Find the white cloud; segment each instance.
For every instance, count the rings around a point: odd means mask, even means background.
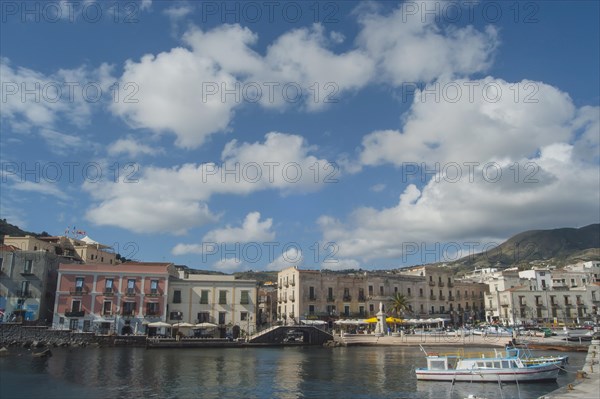
[[[205,234],[202,240],[202,244],[185,244],[179,243],[170,251],[175,255],[182,255],[191,253],[196,254],[203,254],[206,249],[207,254],[213,251],[215,245],[219,246],[223,244],[234,243],[243,243],[272,241],[275,237],[275,232],[271,231],[272,223],[272,219],[269,218],[261,222],[260,219],[261,216],[259,212],[252,212],[246,215],[241,227],[232,227],[228,225],[225,228],[212,230]]]
[[[302,251],[298,248],[292,246],[288,249],[272,262],[266,266],[266,270],[273,270],[277,271],[282,270],[289,267],[296,266],[300,266],[303,260],[303,256]]]
[[[128,155],[132,157],[137,157],[140,155],[155,155],[160,154],[165,152],[161,149],[158,149],[142,143],[132,138],[125,138],[123,139],[119,139],[108,145],[107,149],[107,153],[113,156],[117,156],[123,154]]]
[[[395,205],[382,209],[358,207],[344,221],[325,215],[318,220],[325,241],[337,242],[340,257],[358,257],[364,259],[393,258],[405,255],[407,245],[415,244],[420,248],[435,248],[435,244],[459,239],[460,244],[485,237],[501,242],[513,234],[534,228],[550,228],[588,224],[600,220],[598,183],[600,179],[598,167],[599,107],[576,109],[568,95],[546,84],[526,81],[512,84],[497,79],[487,78],[476,82],[482,84],[491,83],[502,89],[504,96],[497,102],[486,101],[479,96],[470,101],[463,98],[456,102],[442,101],[424,101],[418,94],[407,115],[402,131],[378,131],[365,136],[359,164],[364,165],[391,165],[398,169],[398,181],[410,182]],[[516,102],[514,96],[518,88],[522,96],[535,92],[528,88],[535,87],[537,103]],[[434,261],[430,258],[421,261]]]
[[[379,192],[383,191],[386,187],[386,185],[382,183],[378,183],[370,187],[370,190],[374,192]]]
[[[332,171],[327,169],[328,161],[310,154],[316,149],[308,145],[301,136],[272,132],[265,135],[265,142],[239,143],[235,140],[226,144],[221,157],[223,163],[186,164],[171,168],[149,167],[141,168],[136,183],[112,182],[91,183],[86,181],[83,188],[92,195],[95,202],[87,212],[87,218],[97,224],[117,226],[135,231],[184,233],[187,229],[215,221],[216,217],[208,209],[207,201],[215,194],[229,194],[244,195],[263,190],[275,189],[284,194],[316,191],[326,184],[323,173]],[[316,169],[320,170],[320,178],[315,178]],[[235,172],[226,174],[226,170]]]
[[[234,258],[223,258],[225,259],[221,259],[213,264],[213,267],[217,269],[218,270],[222,270],[230,272],[237,270],[239,270],[243,264],[243,263],[240,259]]]
[[[227,226],[222,229],[216,229],[209,232],[203,237],[203,242],[230,243],[234,243],[238,242],[243,243],[251,242],[270,241],[275,238],[275,233],[271,231],[272,223],[272,219],[269,218],[261,222],[260,220],[261,214],[258,212],[250,212],[245,218],[241,227],[235,227]]]
[[[52,129],[58,121],[64,119],[78,127],[88,126],[94,108],[101,104],[104,97],[110,95],[110,75],[112,67],[104,63],[95,70],[89,70],[83,66],[76,69],[61,69],[49,75],[23,67],[13,68],[7,58],[0,58],[0,74],[2,81],[0,96],[2,100],[2,119],[6,119],[15,130],[26,131],[34,127],[48,128]]]
[[[70,197],[56,185],[50,182],[44,181],[37,182],[29,181],[18,181],[9,187],[15,190],[31,192],[39,194],[44,195],[52,196],[62,200],[66,200]]]
[[[359,18],[362,28],[357,40],[360,47],[366,51],[370,58],[375,60],[380,70],[379,78],[386,83],[390,81],[396,86],[411,82],[430,82],[442,77],[467,76],[473,73],[485,71],[491,64],[494,51],[498,45],[497,30],[492,26],[488,26],[483,33],[470,26],[458,28],[452,25],[443,29],[435,21],[444,18],[427,18],[423,22],[421,13],[410,15],[400,5],[392,14],[385,15],[375,12],[368,12]]]
[[[152,4],[152,0],[141,0],[140,7],[141,10],[143,11],[151,8]]]
[[[59,132],[54,130],[42,128],[39,133],[46,142],[48,147],[55,153],[61,155],[67,154],[69,152],[76,152],[80,150],[85,146],[89,146],[90,142],[85,142],[79,137]]]

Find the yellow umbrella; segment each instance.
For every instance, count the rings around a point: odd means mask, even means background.
[[[371,317],[373,318],[366,319],[364,320],[365,322],[370,324],[373,323],[377,323],[378,321],[379,320],[375,317]]]
[[[387,317],[386,319],[386,323],[391,324],[398,324],[403,323],[403,320],[398,318],[392,317]]]

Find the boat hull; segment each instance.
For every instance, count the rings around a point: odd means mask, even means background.
[[[556,380],[558,376],[559,370],[556,366],[551,366],[535,370],[490,370],[481,369],[475,370],[434,370],[416,369],[417,380],[440,381],[454,381],[477,382],[520,382],[535,381]]]

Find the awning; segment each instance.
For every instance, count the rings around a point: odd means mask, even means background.
[[[96,319],[91,322],[98,323],[114,323],[115,321],[114,319],[108,320],[107,320]]]

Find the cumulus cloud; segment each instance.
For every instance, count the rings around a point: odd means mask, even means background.
[[[275,232],[271,231],[272,223],[272,219],[270,218],[260,222],[261,214],[258,212],[250,212],[245,218],[240,227],[225,226],[225,228],[212,230],[205,234],[202,240],[202,244],[184,244],[180,243],[175,246],[171,252],[175,255],[182,255],[191,253],[200,254],[206,252],[211,253],[214,249],[214,245],[218,245],[232,243],[242,243],[272,241],[275,237]]]
[[[219,260],[213,264],[213,267],[219,270],[230,272],[237,270],[239,270],[243,264],[243,263],[240,259],[236,258],[224,258]]]
[[[600,220],[598,184],[598,107],[576,108],[567,94],[540,82],[523,81],[515,84],[496,79],[487,78],[475,83],[496,85],[506,95],[494,102],[476,96],[471,100],[466,97],[455,102],[443,101],[423,101],[422,93],[418,93],[406,117],[402,131],[380,131],[369,134],[364,138],[359,164],[363,166],[394,165],[401,182],[412,182],[403,191],[397,204],[383,209],[358,207],[344,221],[325,215],[318,219],[325,240],[338,243],[340,257],[359,257],[366,259],[398,257],[406,253],[406,243],[431,243],[448,241],[480,239],[484,236],[501,241],[511,235],[532,228],[549,228],[587,224]],[[514,95],[518,89],[524,94],[537,92],[534,103],[516,102]]]
[[[309,145],[301,136],[272,132],[265,135],[265,142],[243,143],[233,140],[226,144],[219,163],[186,164],[171,168],[151,167],[141,168],[135,183],[115,182],[85,182],[84,189],[89,192],[95,201],[86,214],[89,220],[100,225],[112,225],[139,232],[167,232],[181,234],[191,228],[215,221],[217,217],[210,212],[207,203],[214,194],[246,195],[260,190],[275,189],[284,194],[316,191],[326,184],[325,179],[315,179],[315,168],[320,168],[322,176],[330,163],[311,154],[316,148]],[[264,228],[268,222],[257,222],[256,228]],[[251,229],[254,216],[251,216],[246,227]]]
[[[263,55],[254,49],[259,39],[255,32],[238,24],[225,24],[206,31],[192,25],[182,36],[182,46],[156,54],[146,54],[139,61],[127,60],[120,80],[121,98],[125,97],[134,83],[136,101],[119,101],[111,105],[113,112],[126,120],[132,127],[149,129],[154,132],[174,134],[178,147],[193,148],[202,145],[210,135],[227,131],[237,107],[256,103],[268,108],[298,107],[309,112],[321,110],[339,101],[344,93],[356,91],[373,82],[397,86],[410,82],[430,82],[442,77],[465,76],[487,70],[498,42],[496,31],[492,26],[480,31],[470,26],[441,28],[434,19],[423,22],[415,17],[403,22],[400,8],[388,16],[372,11],[360,17],[361,28],[354,45],[342,52],[334,49],[346,39],[340,32],[329,32],[319,23],[285,32],[268,44]],[[165,11],[173,18],[179,18],[191,12],[187,5]]]
[[[140,142],[133,138],[128,137],[128,138],[119,139],[108,145],[107,149],[107,153],[112,156],[117,156],[123,154],[127,155],[131,157],[137,157],[141,155],[156,155],[164,152],[163,150],[152,147],[146,144]]]
[[[292,246],[284,252],[277,258],[272,262],[266,266],[266,270],[272,270],[277,271],[282,270],[289,267],[296,266],[300,266],[303,260],[303,256],[302,251],[298,248]]]

